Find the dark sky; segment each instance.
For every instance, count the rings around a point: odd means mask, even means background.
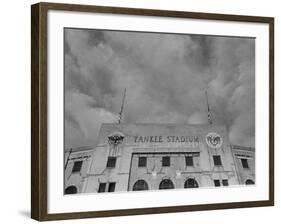
[[[124,87],[127,89],[123,120],[124,123],[176,123],[199,124],[207,123],[207,111],[205,93],[207,88],[214,123],[227,125],[231,143],[247,146],[254,146],[255,136],[255,40],[251,38],[223,37],[196,35],[184,35],[149,33],[108,31],[73,29],[65,29],[65,148],[90,145],[95,145],[101,123],[116,123],[120,109]]]

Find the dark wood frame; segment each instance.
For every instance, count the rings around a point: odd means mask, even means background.
[[[47,3],[39,3],[31,6],[31,83],[31,137],[32,135],[31,144],[31,187],[31,217],[39,221],[99,217],[134,215],[164,213],[210,210],[232,208],[270,206],[274,206],[274,18],[270,17],[243,16],[237,15],[214,14],[197,12],[169,11],[145,9],[111,7],[82,5]],[[52,214],[48,214],[47,207],[47,124],[47,46],[47,12],[50,10],[56,10],[121,14],[152,16],[202,19],[247,22],[264,23],[269,25],[269,112],[270,116],[269,123],[269,137],[270,141],[269,146],[269,200],[259,201],[250,201],[230,203],[225,203],[164,207],[159,207],[135,209],[112,210],[104,211],[95,211],[68,213]]]

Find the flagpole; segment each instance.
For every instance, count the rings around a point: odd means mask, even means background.
[[[208,100],[208,98],[207,89],[205,92],[207,105],[208,119],[209,124],[210,124],[214,123],[212,121],[212,117],[210,108]]]
[[[124,105],[126,94],[126,87],[124,90],[123,99],[122,97],[122,102],[119,114],[118,124],[120,124],[121,123],[122,115],[124,107]]]

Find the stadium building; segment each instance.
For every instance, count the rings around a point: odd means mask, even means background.
[[[228,138],[228,132],[224,126],[211,124],[198,125],[178,124],[128,124],[113,123],[109,124],[102,124],[99,134],[96,147],[84,147],[73,149],[67,149],[65,152],[65,194],[84,193],[93,193],[167,189],[213,187],[226,187],[232,185],[255,184],[255,151],[253,148],[236,146],[231,145]]]

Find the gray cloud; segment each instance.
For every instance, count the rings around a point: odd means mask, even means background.
[[[248,38],[221,37],[197,35],[154,34],[150,33],[106,31],[94,30],[65,29],[65,131],[66,147],[71,147],[95,144],[100,125],[104,122],[116,122],[123,90],[127,88],[127,93],[124,115],[124,122],[173,122],[199,124],[207,122],[205,92],[208,88],[209,99],[213,116],[215,123],[225,124],[229,131],[230,141],[234,144],[254,146],[255,130],[255,96],[254,73],[255,43],[254,39]]]

